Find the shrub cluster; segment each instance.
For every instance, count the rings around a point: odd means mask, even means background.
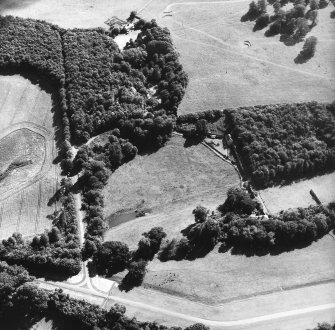
[[[28,269],[41,274],[56,272],[65,276],[72,276],[78,274],[81,269],[81,255],[77,230],[77,223],[75,209],[74,199],[70,189],[70,185],[69,180],[63,179],[62,184],[57,196],[62,206],[60,210],[55,212],[52,217],[54,227],[51,230],[36,236],[30,241],[23,240],[21,234],[15,233],[9,238],[0,242],[0,259],[12,264],[17,264],[22,265]]]
[[[335,131],[334,104],[320,104],[313,102],[309,103],[273,105],[244,108],[226,111],[226,119],[244,168],[257,187],[265,187],[282,182],[284,180],[289,181],[300,178],[314,175],[335,169]]]

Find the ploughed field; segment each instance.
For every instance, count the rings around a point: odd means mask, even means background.
[[[48,205],[50,198],[56,193],[59,175],[58,165],[52,163],[57,154],[54,136],[54,118],[51,94],[41,89],[39,85],[32,84],[29,80],[17,75],[11,76],[0,76],[0,190],[0,238],[6,238],[15,232],[20,232],[24,236],[29,236],[42,232],[47,228],[51,228],[51,221],[46,217],[55,211],[56,205]]]

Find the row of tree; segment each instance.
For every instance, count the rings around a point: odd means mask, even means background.
[[[251,107],[226,111],[226,122],[236,145],[237,150],[242,160],[244,168],[257,187],[266,187],[286,181],[290,181],[300,178],[311,176],[335,169],[335,104],[319,104],[315,102],[296,104],[287,104]]]
[[[22,324],[32,324],[45,317],[57,322],[55,325],[66,328],[87,330],[92,329],[113,329],[124,330],[128,329],[139,330],[183,330],[179,327],[166,327],[154,322],[141,322],[133,318],[131,319],[125,316],[126,309],[124,306],[116,304],[108,310],[102,309],[100,306],[92,304],[83,300],[78,300],[71,298],[60,289],[52,292],[37,288],[32,282],[34,280],[22,266],[11,266],[4,262],[0,262],[0,320],[2,327],[7,329],[21,328]],[[210,330],[202,324],[195,324],[184,329],[187,330]]]
[[[165,243],[160,251],[159,256],[162,261],[171,260],[192,259],[206,254],[214,248],[217,243],[221,242],[220,252],[224,252],[232,248],[235,253],[250,255],[264,255],[270,253],[277,253],[307,246],[335,229],[335,204],[330,204],[326,207],[322,206],[313,206],[282,212],[278,215],[262,216],[258,203],[249,197],[246,191],[237,188],[229,190],[226,201],[218,207],[219,213],[210,214],[206,208],[199,206],[193,211],[195,218],[195,224],[183,232],[185,237],[179,240],[174,239]]]
[[[7,239],[3,240],[0,244],[0,259],[12,264],[19,264],[40,275],[44,275],[50,273],[56,273],[65,277],[69,277],[78,274],[81,269],[81,254],[79,242],[74,198],[71,192],[71,184],[69,179],[63,179],[59,190],[55,199],[59,200],[62,207],[51,216],[53,223],[52,229],[40,235],[36,235],[32,240],[24,240],[21,234],[15,233]]]

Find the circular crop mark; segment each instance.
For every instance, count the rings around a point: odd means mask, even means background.
[[[44,163],[46,151],[45,146],[45,138],[41,135],[25,128],[11,132],[0,140],[0,199],[4,193],[10,190],[16,190],[35,178],[41,170]]]

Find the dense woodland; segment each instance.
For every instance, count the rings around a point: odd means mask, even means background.
[[[56,27],[45,22],[28,19],[24,19],[10,16],[0,16],[0,69],[12,69],[17,70],[23,73],[27,72],[33,72],[46,77],[58,85],[62,83],[65,77],[64,72],[61,38]]]
[[[136,27],[141,30],[137,39],[127,44],[126,49],[120,52],[112,37],[105,31],[101,29],[93,30],[78,30],[66,31],[62,36],[65,57],[66,89],[71,129],[74,139],[87,141],[90,137],[114,128],[119,128],[122,136],[128,138],[139,147],[148,142],[161,146],[171,133],[178,105],[183,97],[188,79],[179,62],[177,53],[174,51],[169,31],[158,26],[155,21],[147,22],[140,20]],[[156,88],[156,95],[150,97],[149,88]]]
[[[252,107],[226,111],[226,118],[228,126],[245,169],[257,187],[266,187],[284,182],[315,175],[335,170],[335,104],[320,104],[314,102],[310,103],[273,105]]]

